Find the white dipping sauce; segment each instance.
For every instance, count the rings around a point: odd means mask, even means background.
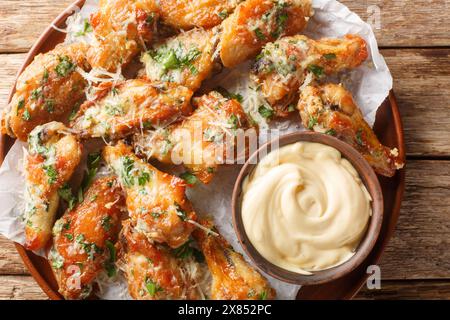
[[[371,204],[372,199],[357,172],[349,161],[341,157],[341,153],[333,147],[317,143],[299,142],[273,151],[263,158],[252,173],[244,181],[241,211],[244,227],[248,238],[259,253],[270,262],[289,271],[304,274],[327,269],[341,264],[351,258],[365,233],[372,213]]]

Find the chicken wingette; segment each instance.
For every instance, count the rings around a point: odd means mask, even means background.
[[[356,148],[364,157],[374,169],[378,173],[387,177],[391,177],[395,174],[396,170],[402,168],[405,160],[400,158],[397,149],[392,149],[381,144],[373,131],[364,119],[360,110],[353,100],[351,93],[346,90],[343,86],[334,84],[326,84],[319,86],[307,86],[301,93],[300,99],[297,107],[300,113],[303,124],[308,129],[329,134],[338,138],[346,142]]]
[[[85,71],[89,69],[86,58],[87,45],[81,43],[68,45],[59,45],[51,51],[36,56],[33,61],[22,73],[19,77],[16,84],[16,90],[8,107],[2,116],[2,132],[23,141],[27,141],[28,135],[36,126],[52,121],[67,122],[72,112],[85,98],[85,89],[87,82],[76,69],[80,68]]]
[[[103,270],[107,276],[112,277],[116,275],[116,250],[114,246],[117,240],[121,225],[121,217],[126,213],[125,206],[125,198],[122,190],[115,177],[107,176],[94,181],[85,193],[83,202],[68,210],[55,224],[53,231],[53,246],[49,255],[50,262],[59,286],[59,292],[67,299],[83,299],[88,297],[92,292],[94,281]]]
[[[38,250],[44,248],[51,236],[51,231],[55,221],[59,198],[58,191],[71,177],[81,160],[82,146],[74,135],[68,132],[68,130],[63,124],[56,122],[52,122],[37,127],[30,133],[28,154],[25,159],[25,209],[24,218],[25,228],[26,248],[32,250]]]
[[[194,27],[198,27],[208,29],[218,25],[230,14],[231,14],[239,3],[244,0],[192,0],[188,1],[184,0],[158,0],[161,18],[163,23],[171,26],[177,29],[190,29]]]
[[[313,40],[301,35],[285,37],[273,43],[266,44],[253,67],[252,78],[260,87],[262,94],[273,108],[278,116],[286,116],[289,105],[296,102],[299,90],[309,73],[310,80],[318,79],[325,75],[336,74],[344,70],[357,67],[366,60],[368,53],[365,40],[356,35],[347,35],[342,39],[327,39]]]
[[[214,62],[213,56],[216,45],[214,34],[218,31],[198,29],[194,29],[175,36],[155,45],[143,55],[141,59],[145,66],[145,76],[152,81],[161,81],[172,82],[187,87],[195,92],[204,80],[212,73]]]
[[[227,241],[220,235],[219,235],[211,222],[204,219],[201,223],[203,227],[213,232],[208,232],[203,229],[196,229],[193,234],[194,239],[196,240],[205,258],[212,276],[211,298],[215,300],[257,300],[274,299],[276,295],[275,291],[264,277],[247,263],[241,254],[237,253]]]
[[[144,234],[150,240],[167,244],[173,248],[179,247],[187,241],[194,227],[192,223],[196,216],[191,204],[185,194],[186,185],[182,179],[160,171],[136,156],[129,147],[120,141],[116,146],[107,146],[104,150],[103,155],[110,168],[115,172],[126,193],[126,202],[132,224],[137,231]]]
[[[102,69],[110,72],[114,72],[126,65],[145,47],[145,43],[151,42],[155,36],[156,30],[156,24],[158,20],[158,9],[154,0],[100,0],[98,10],[90,16],[90,24],[93,30],[94,40],[88,51],[87,58],[92,67]]]
[[[108,82],[100,85],[94,99],[84,102],[70,126],[83,138],[95,138],[102,137],[108,139],[114,139],[121,138],[145,129],[163,126],[176,120],[182,116],[190,114],[191,110],[190,100],[192,95],[192,91],[184,87],[173,84],[153,83],[143,79],[135,79],[116,83]]]
[[[142,234],[136,231],[127,220],[124,225],[119,250],[121,268],[124,272],[128,283],[128,290],[132,298],[138,300],[191,300],[200,298],[199,292],[196,281],[196,275],[190,273],[195,270],[185,268],[185,261],[176,257],[176,256],[170,248],[151,242]]]
[[[240,129],[244,130],[250,128],[249,121],[238,100],[223,97],[220,93],[215,91],[194,100],[196,109],[191,116],[187,117],[183,121],[155,131],[148,131],[134,136],[134,146],[136,151],[149,159],[153,158],[168,164],[182,164],[203,183],[209,183],[220,165],[225,164],[228,158],[244,151],[245,145],[236,150],[237,142],[236,131]]]
[[[220,39],[220,55],[222,62],[225,67],[231,68],[257,55],[265,44],[274,41],[283,36],[287,36],[296,34],[303,30],[306,26],[309,18],[312,14],[311,4],[311,0],[248,0],[238,5],[236,9],[222,24],[222,33]]]

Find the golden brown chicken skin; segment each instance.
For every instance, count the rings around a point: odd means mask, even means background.
[[[88,60],[93,68],[99,68],[107,71],[114,72],[123,66],[127,65],[145,46],[145,42],[151,42],[154,37],[156,30],[156,25],[158,18],[158,10],[154,0],[100,0],[99,5],[99,10],[90,16],[90,21],[95,39],[88,52]]]
[[[52,121],[59,121],[66,122],[74,108],[85,98],[84,88],[88,85],[85,80],[77,71],[78,67],[85,70],[89,69],[85,57],[87,45],[81,44],[59,45],[53,50],[47,53],[37,55],[32,62],[19,77],[16,84],[16,90],[7,110],[2,117],[2,132],[23,141],[27,140],[28,134],[37,126]]]
[[[142,234],[136,231],[128,221],[126,220],[121,238],[120,256],[121,255],[120,263],[127,279],[129,292],[132,298],[138,300],[162,300],[199,299],[199,295],[195,285],[195,280],[188,271],[183,266],[184,261],[176,258],[171,249],[151,242]]]
[[[115,172],[126,193],[126,202],[131,221],[138,232],[143,233],[150,240],[162,243],[166,243],[173,248],[179,247],[187,241],[194,227],[190,221],[195,220],[196,216],[191,204],[185,194],[186,183],[180,178],[161,172],[146,162],[138,158],[132,151],[131,147],[120,142],[115,146],[107,146],[104,150],[103,155],[110,168]]]
[[[325,75],[332,75],[347,69],[358,67],[367,58],[368,54],[365,40],[356,35],[347,35],[342,39],[327,39],[313,40],[301,35],[285,37],[273,43],[267,44],[259,56],[253,68],[252,78],[260,87],[263,95],[275,110],[278,116],[287,116],[287,107],[298,99],[298,91],[309,73],[310,80],[320,78]]]
[[[360,110],[354,101],[351,94],[340,85],[332,84],[326,84],[321,86],[308,86],[302,91],[298,105],[302,121],[305,127],[315,131],[323,132],[336,137],[346,142],[354,147],[362,154],[377,173],[387,177],[391,177],[395,174],[396,170],[402,168],[405,160],[400,158],[397,149],[391,149],[381,144],[373,131],[364,119]]]
[[[190,29],[196,27],[208,29],[218,25],[233,12],[235,8],[242,0],[192,0],[188,1],[184,0],[159,0],[159,5],[161,17],[164,23],[178,29]]]
[[[182,33],[163,42],[155,45],[142,56],[141,60],[145,66],[145,76],[152,81],[159,81],[172,82],[186,87],[194,91],[198,89],[203,81],[212,73],[214,62],[213,56],[217,40],[213,35],[218,31],[198,29],[193,30]]]
[[[53,246],[49,256],[53,270],[59,285],[59,292],[67,299],[81,299],[86,298],[91,294],[93,281],[103,270],[110,278],[116,275],[115,263],[116,259],[116,251],[114,245],[117,240],[121,225],[121,217],[125,211],[125,199],[122,190],[115,177],[109,176],[95,180],[84,195],[84,200],[73,209],[69,209],[55,224],[53,231],[54,236]]]
[[[134,145],[136,152],[148,158],[154,158],[164,163],[173,164],[183,163],[186,168],[202,182],[206,184],[210,182],[219,166],[225,163],[227,158],[234,155],[237,141],[236,132],[239,128],[243,130],[250,128],[249,121],[239,102],[233,99],[224,98],[220,93],[214,91],[195,100],[196,110],[183,121],[155,131],[148,131],[134,136]]]
[[[235,252],[231,245],[220,235],[219,235],[211,222],[204,219],[201,223],[204,227],[213,231],[209,233],[202,229],[196,229],[193,234],[194,239],[196,240],[205,258],[212,276],[211,298],[215,300],[257,300],[274,299],[276,295],[275,291],[264,277],[247,263],[241,254]]]
[[[222,62],[225,67],[231,68],[257,55],[265,44],[274,41],[283,36],[297,34],[305,28],[308,20],[312,13],[310,0],[247,0],[239,5],[234,12],[223,22],[222,27],[223,31],[220,40],[220,55]]]
[[[184,115],[190,114],[191,110],[190,102],[192,95],[192,91],[184,87],[173,84],[157,83],[152,83],[144,79],[127,80],[119,83],[104,83],[99,86],[94,100],[84,102],[70,126],[84,138],[101,137],[109,139],[121,138],[147,128],[152,128],[165,125],[174,121]]]
[[[70,134],[67,129],[63,124],[56,122],[52,122],[37,127],[30,133],[28,154],[25,160],[25,210],[24,217],[26,242],[25,247],[30,250],[39,250],[44,248],[51,236],[51,231],[54,223],[59,200],[58,190],[69,180],[79,163],[81,159],[82,146],[74,135]]]

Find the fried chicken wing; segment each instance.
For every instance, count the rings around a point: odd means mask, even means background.
[[[121,264],[127,279],[129,292],[132,298],[139,300],[174,300],[187,299],[191,300],[200,298],[196,283],[196,275],[190,270],[185,267],[185,261],[176,258],[171,249],[151,242],[142,234],[135,231],[129,222],[124,222],[124,227],[122,235],[120,253],[121,251]]]
[[[67,129],[63,124],[56,122],[52,122],[37,127],[30,133],[29,140],[29,150],[25,160],[25,199],[26,203],[24,217],[25,226],[26,248],[32,250],[38,250],[44,248],[51,236],[51,232],[54,222],[59,200],[58,190],[69,180],[81,159],[82,146],[77,140],[75,136],[69,133]]]
[[[261,88],[262,93],[269,103],[275,110],[278,116],[287,116],[287,107],[298,98],[298,91],[308,75],[311,79],[338,73],[344,70],[357,67],[367,58],[368,54],[365,40],[356,35],[347,35],[342,39],[329,39],[313,40],[301,35],[286,37],[272,43],[267,44],[259,56],[253,68],[252,78]]]
[[[199,27],[208,29],[218,25],[230,14],[234,11],[235,7],[244,0],[192,0],[188,1],[184,0],[159,0],[159,5],[161,17],[164,23],[178,29],[190,29],[194,27]]]
[[[234,155],[237,139],[235,135],[237,129],[246,129],[250,127],[247,117],[240,104],[237,100],[224,98],[219,92],[214,91],[195,100],[197,108],[192,115],[181,122],[156,131],[147,131],[134,137],[135,150],[148,158],[155,158],[161,162],[170,164],[180,162],[203,183],[209,183],[220,164],[224,164],[229,154]]]
[[[125,210],[125,199],[122,190],[115,177],[109,176],[95,180],[84,195],[84,200],[73,209],[69,209],[55,224],[53,229],[54,241],[49,256],[53,270],[59,285],[59,292],[67,299],[82,299],[88,297],[92,291],[92,283],[101,272],[105,271],[109,277],[113,277],[116,273],[115,263],[116,253],[114,245],[117,240],[121,225],[121,217]]]
[[[221,236],[217,234],[210,221],[205,220],[200,223],[206,228],[215,231],[208,233],[201,229],[195,229],[193,235],[205,257],[207,263],[212,276],[211,298],[217,300],[243,300],[274,299],[276,295],[275,291],[264,277],[247,263],[241,254],[235,252],[231,245]]]
[[[27,140],[28,134],[37,126],[52,121],[67,121],[74,107],[85,98],[84,88],[87,84],[85,80],[77,71],[77,66],[85,70],[89,69],[85,57],[87,45],[81,44],[59,45],[53,50],[47,53],[37,55],[32,62],[19,77],[16,84],[16,91],[8,107],[2,117],[2,132],[23,141]]]
[[[153,81],[163,81],[176,83],[195,91],[199,88],[203,80],[210,76],[214,63],[213,55],[215,50],[216,42],[214,35],[217,31],[198,29],[194,29],[180,34],[154,46],[142,56],[141,60],[145,65],[145,73],[147,78]]]
[[[101,84],[93,101],[87,101],[83,104],[71,125],[83,138],[96,137],[102,137],[112,139],[120,138],[144,129],[160,126],[177,120],[180,116],[189,114],[191,110],[190,100],[193,92],[184,87],[172,84],[152,83],[143,79],[135,80],[129,80],[116,84],[110,82]]]
[[[364,119],[360,110],[354,101],[351,94],[340,85],[332,84],[327,84],[320,86],[308,86],[302,91],[298,105],[302,121],[305,127],[315,131],[323,132],[335,136],[356,148],[366,159],[372,166],[376,172],[387,177],[391,177],[395,174],[396,170],[403,167],[404,160],[399,157],[397,149],[391,149],[381,144],[373,131]]]
[[[257,55],[265,44],[274,41],[280,37],[295,34],[303,30],[306,26],[308,19],[312,15],[311,0],[247,0],[239,5],[234,12],[223,22],[222,26],[223,30],[220,41],[220,56],[224,66],[230,68],[235,66]]]
[[[156,24],[158,20],[158,9],[154,0],[100,0],[99,5],[99,10],[91,15],[90,21],[95,39],[88,52],[88,60],[93,68],[100,68],[114,73],[119,68],[128,64],[145,46],[145,42],[151,42],[156,31]]]
[[[130,147],[126,146],[122,141],[115,146],[107,146],[104,150],[104,157],[109,166],[117,175],[126,193],[126,202],[132,223],[136,230],[146,235],[148,239],[162,243],[166,243],[173,248],[178,247],[186,242],[193,229],[193,224],[188,221],[195,220],[196,216],[190,203],[185,194],[185,184],[183,180],[174,176],[161,172],[135,155]]]

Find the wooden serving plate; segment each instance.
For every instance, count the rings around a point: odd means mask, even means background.
[[[368,266],[377,264],[386,246],[394,231],[399,216],[401,203],[405,187],[405,169],[401,169],[393,178],[379,177],[384,199],[384,215],[382,228],[378,239],[372,252],[359,267],[344,277],[325,284],[309,286],[303,286],[297,295],[297,299],[350,299],[356,295],[359,290],[364,284],[369,275],[366,271]],[[405,158],[405,150],[402,123],[394,93],[392,92],[378,110],[374,130],[381,142],[385,145],[398,148],[401,157]],[[50,266],[47,260],[32,253],[19,244],[15,244],[16,248],[28,270],[42,289],[50,299],[58,300],[63,298],[58,292],[58,287]],[[33,59],[35,55],[49,51],[64,40],[65,34],[58,31],[51,26],[49,26],[31,49],[18,73],[19,75]],[[57,17],[52,24],[60,28],[64,28],[64,23],[67,17],[71,15],[75,6],[81,8],[86,0],[78,0]],[[15,140],[1,134],[0,139],[0,163],[1,163]],[[9,102],[16,88],[12,88],[9,97]]]

